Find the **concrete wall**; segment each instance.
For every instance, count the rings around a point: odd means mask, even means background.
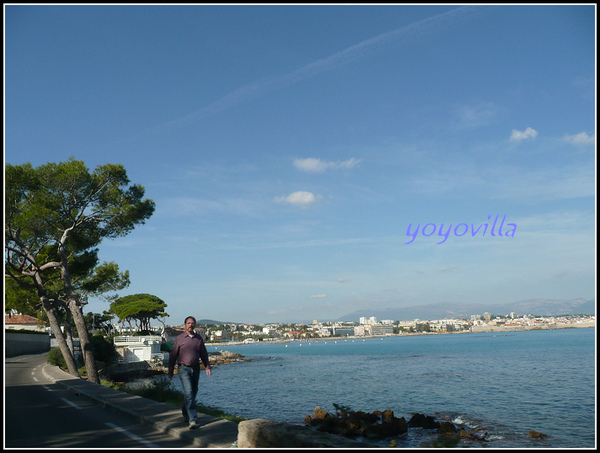
[[[50,336],[46,334],[35,334],[10,332],[5,330],[5,334],[4,338],[5,344],[5,354],[7,357],[25,354],[46,352],[50,350]]]
[[[290,424],[260,419],[254,419],[240,422],[238,426],[238,448],[246,449],[251,448],[317,448],[321,449],[326,448],[376,448],[378,445],[367,442],[362,442],[328,433],[316,431],[304,426]]]

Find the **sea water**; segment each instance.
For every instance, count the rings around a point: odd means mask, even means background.
[[[452,422],[460,428],[487,434],[485,443],[461,441],[462,447],[521,448],[595,448],[595,328],[574,329],[435,335],[400,336],[363,339],[336,339],[207,347],[210,352],[225,350],[242,354],[252,360],[215,367],[211,379],[201,372],[198,402],[246,418],[260,418],[299,424],[319,406],[334,414],[336,404],[357,411],[393,410],[396,417],[404,416],[408,422],[412,413],[421,413]],[[433,439],[418,430],[409,430],[411,434],[398,440],[397,447],[428,446]],[[550,436],[543,440],[531,438],[528,434],[532,429]],[[178,389],[179,381],[173,378],[172,386]]]

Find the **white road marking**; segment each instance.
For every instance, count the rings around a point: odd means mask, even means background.
[[[160,448],[158,445],[146,440],[135,434],[128,431],[123,428],[119,427],[119,426],[109,422],[107,422],[106,425],[127,436],[143,444],[150,448]]]
[[[77,405],[77,404],[65,398],[61,398],[63,401],[75,408],[79,410],[83,409],[82,407]]]
[[[50,388],[50,387],[46,385],[42,385],[42,387],[46,390],[52,392],[56,390],[52,388]]]

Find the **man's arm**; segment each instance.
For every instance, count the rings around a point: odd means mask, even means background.
[[[173,375],[176,362],[179,352],[179,348],[180,346],[179,341],[179,337],[176,337],[172,351],[170,352],[168,370],[167,376],[171,379]]]
[[[210,377],[212,373],[208,353],[206,347],[202,338],[200,336],[200,349],[199,353],[201,360],[204,365],[206,370],[206,374]]]

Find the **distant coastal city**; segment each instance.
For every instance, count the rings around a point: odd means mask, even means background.
[[[301,323],[240,324],[232,323],[215,323],[199,321],[198,328],[210,343],[252,343],[262,341],[286,341],[316,339],[382,336],[492,332],[595,327],[595,315],[536,316],[513,313],[503,316],[485,313],[481,315],[474,315],[467,319],[452,319],[397,321],[391,320],[379,320],[373,316],[360,318],[359,322],[321,322],[314,320],[311,324]],[[177,329],[178,326],[172,326],[165,329]]]

